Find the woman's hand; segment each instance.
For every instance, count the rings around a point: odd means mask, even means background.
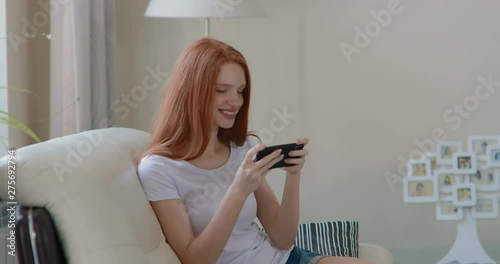
[[[306,160],[305,158],[308,154],[309,152],[306,146],[308,144],[309,140],[308,138],[303,138],[301,139],[296,139],[295,143],[298,144],[304,144],[304,148],[301,150],[297,150],[291,151],[289,152],[289,156],[294,158],[291,158],[285,159],[285,162],[289,164],[294,164],[293,166],[283,167],[281,169],[292,175],[299,175],[304,165]]]
[[[259,144],[248,151],[243,162],[238,169],[233,185],[236,191],[246,196],[255,191],[260,185],[263,179],[267,174],[272,166],[276,163],[283,159],[283,156],[280,149],[275,151],[256,162],[254,162],[254,158],[258,152],[264,149],[266,145]]]

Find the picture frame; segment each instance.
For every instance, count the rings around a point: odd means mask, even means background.
[[[484,164],[478,165],[478,169],[475,175],[469,175],[470,183],[475,184],[477,192],[496,192],[500,191],[500,168],[489,167]]]
[[[448,197],[444,197],[439,200],[440,201],[436,203],[436,219],[439,221],[457,221],[462,220],[464,215],[463,210],[463,208],[461,207],[454,206],[453,202],[453,198],[454,197],[450,196]]]
[[[473,207],[472,208],[472,212],[471,214],[473,218],[478,219],[496,219],[498,216],[498,198],[496,195],[486,194],[480,194],[477,198],[477,204]]]
[[[408,177],[428,177],[433,175],[429,173],[431,169],[430,161],[426,159],[421,159],[419,160],[409,160],[407,164],[408,168]]]
[[[453,203],[455,206],[466,207],[475,206],[477,201],[476,191],[475,184],[466,183],[464,184],[458,184],[454,186],[453,195]]]
[[[495,167],[500,168],[500,146],[488,146],[486,149],[487,153],[486,158],[487,158],[486,163],[487,161],[487,166],[491,167]]]
[[[476,153],[477,155],[478,160],[485,161],[487,160],[487,149],[486,151],[487,146],[499,146],[500,144],[500,135],[478,135],[476,136],[469,136],[468,139],[468,151]]]
[[[453,165],[453,154],[457,152],[462,152],[462,143],[458,141],[438,141],[436,145],[436,152],[437,154],[436,161],[438,165]]]
[[[434,152],[427,152],[423,154],[422,160],[429,160],[430,166],[430,175],[434,175],[434,171],[435,171],[441,168],[440,167],[437,163],[437,154]]]
[[[462,174],[475,174],[477,171],[477,163],[476,154],[473,152],[455,152],[453,155],[453,168],[457,173]]]
[[[425,176],[423,177],[418,177],[414,178],[410,177],[403,178],[403,189],[404,201],[407,203],[430,203],[437,202],[439,198],[438,193],[438,185],[437,178],[430,176]]]
[[[460,184],[461,182],[462,176],[456,173],[456,171],[452,169],[439,169],[434,172],[434,177],[437,178],[440,192],[443,193],[453,193],[454,187],[456,184]]]

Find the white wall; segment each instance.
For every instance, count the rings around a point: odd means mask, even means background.
[[[444,119],[444,113],[474,94],[481,75],[486,78],[491,74],[494,82],[500,82],[500,17],[498,13],[500,2],[491,0],[477,1],[454,0],[438,1],[401,1],[389,24],[372,37],[370,43],[351,56],[348,64],[339,45],[344,42],[354,46],[355,26],[363,29],[368,22],[375,21],[370,12],[386,9],[390,0],[358,1],[327,1],[274,0],[264,2],[267,18],[212,21],[212,35],[233,45],[245,54],[253,75],[253,100],[251,106],[251,129],[258,130],[274,127],[269,123],[276,117],[272,109],[282,111],[285,106],[288,113],[296,115],[283,131],[276,131],[271,144],[288,142],[305,135],[310,138],[310,153],[302,182],[301,221],[318,221],[334,219],[356,219],[360,221],[362,241],[386,246],[395,252],[399,249],[436,247],[449,248],[454,240],[456,223],[435,221],[435,204],[412,205],[403,203],[402,183],[389,184],[383,175],[398,174],[399,156],[407,159],[411,152],[420,149],[415,142],[430,139],[434,130],[441,129],[448,139],[466,142],[466,136],[473,134],[499,134],[498,113],[500,109],[500,94],[493,92],[476,107],[466,111],[463,117],[453,112]],[[168,72],[182,48],[195,38],[203,35],[202,20],[151,19],[142,17],[147,0],[117,1],[118,59],[118,78],[122,94],[129,94],[147,73],[145,67],[158,65]],[[158,100],[155,90],[118,124],[147,130]],[[486,247],[500,248],[500,219],[490,221],[480,221],[478,225],[481,240]],[[276,173],[267,176],[280,197],[283,178]]]

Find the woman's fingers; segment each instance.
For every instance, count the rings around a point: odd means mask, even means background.
[[[307,138],[298,138],[300,139],[296,139],[295,143],[298,144],[304,144],[304,146],[308,144],[309,143],[309,139]]]
[[[281,153],[281,149],[278,149],[274,151],[261,159],[259,161],[255,162],[255,164],[257,167],[258,168],[262,168],[269,164],[270,162],[279,157]],[[271,165],[272,166],[274,163],[271,164]]]
[[[305,156],[309,154],[309,150],[307,149],[301,149],[303,150],[298,150],[290,151],[289,154],[290,157],[298,157]]]
[[[265,147],[265,145],[264,144],[260,144],[256,146],[255,146],[248,151],[247,152],[245,159],[246,162],[249,162],[253,163],[254,158],[258,152],[264,149]]]
[[[258,170],[259,173],[262,174],[265,172],[268,172],[272,166],[278,162],[283,159],[284,155],[279,155],[270,161],[260,168]],[[268,156],[270,156],[269,154]]]
[[[291,158],[285,159],[285,161],[287,164],[291,164],[295,165],[297,164],[301,164],[305,163],[305,158],[303,157],[299,158]]]

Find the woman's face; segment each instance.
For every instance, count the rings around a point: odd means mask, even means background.
[[[239,64],[233,63],[227,63],[222,66],[221,70],[216,82],[216,101],[213,122],[213,128],[231,128],[234,124],[235,118],[244,101],[243,96],[243,91],[246,86],[246,80],[244,70]]]

